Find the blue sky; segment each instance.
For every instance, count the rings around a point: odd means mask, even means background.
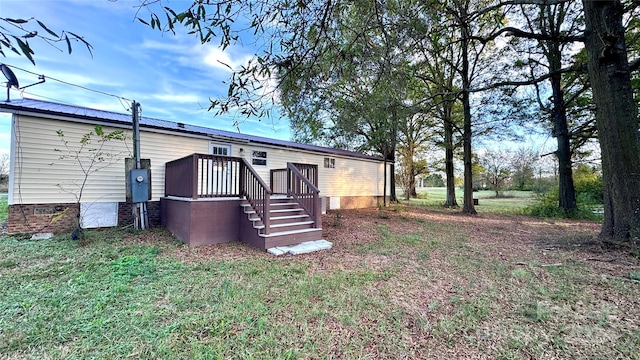
[[[213,111],[208,113],[209,99],[226,94],[227,86],[223,83],[230,75],[230,70],[219,62],[223,62],[236,69],[251,58],[254,49],[237,45],[221,51],[216,40],[202,46],[195,37],[178,28],[177,34],[157,32],[134,19],[138,0],[0,0],[0,17],[17,18],[37,18],[54,31],[68,30],[84,37],[93,47],[93,58],[81,43],[74,43],[72,54],[67,54],[66,45],[61,44],[62,51],[38,41],[29,41],[35,52],[35,66],[26,58],[20,57],[5,49],[6,58],[0,57],[0,62],[53,78],[138,101],[142,106],[143,116],[182,122],[233,131],[238,131],[233,125],[235,120],[240,121],[239,130],[244,133],[289,140],[288,122],[277,118],[257,120],[233,115],[214,117]],[[126,113],[126,105],[117,99],[71,86],[49,79],[45,83],[25,89],[24,97],[33,98]],[[10,140],[10,117],[0,115],[0,152],[8,152]],[[12,68],[22,86],[37,82],[37,76]],[[187,1],[177,0],[167,3],[178,8]],[[19,91],[11,91],[11,97],[15,99],[21,96]]]

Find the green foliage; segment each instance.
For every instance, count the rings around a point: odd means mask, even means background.
[[[579,164],[576,168],[573,173],[574,184],[576,193],[577,201],[587,205],[595,205],[602,204],[603,200],[603,180],[601,175],[597,169],[588,166],[584,164]]]
[[[515,190],[533,190],[536,185],[536,180],[534,174],[534,167],[538,159],[538,153],[532,150],[522,147],[512,152],[510,161],[513,172],[511,182],[511,188]]]
[[[422,179],[422,186],[425,187],[445,187],[445,182],[441,174],[436,173],[432,173]]]
[[[559,202],[558,195],[558,188],[554,187],[553,189],[545,193],[539,195],[535,204],[527,207],[524,209],[524,213],[529,215],[542,217],[557,218],[585,219],[589,220],[598,221],[602,219],[602,215],[594,213],[594,205],[602,204],[596,202],[586,193],[581,193],[577,194],[577,210],[568,212],[558,206]]]
[[[556,180],[552,177],[546,177],[542,178],[536,178],[535,181],[534,185],[532,189],[535,193],[540,194],[546,193],[552,190],[556,185]]]
[[[588,219],[598,221],[602,219],[602,215],[594,212],[594,210],[601,209],[603,202],[603,181],[602,177],[597,169],[584,164],[580,164],[573,170],[573,177],[576,194],[577,210],[568,213],[558,207],[558,189],[557,184],[552,188],[541,193],[538,198],[536,203],[525,210],[526,213],[534,216],[564,218]]]
[[[1,225],[7,220],[8,214],[8,198],[7,194],[0,194],[0,225]]]
[[[64,30],[57,32],[48,27],[42,22],[34,18],[22,19],[4,18],[0,17],[0,55],[5,56],[4,48],[8,49],[20,56],[24,56],[35,65],[35,52],[29,41],[32,40],[38,40],[55,47],[57,43],[63,42],[66,45],[67,53],[72,54],[72,42],[80,42],[86,47],[90,54],[92,54],[92,45],[81,36],[69,31]]]

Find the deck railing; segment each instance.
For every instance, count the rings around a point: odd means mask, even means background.
[[[240,180],[240,186],[242,187],[241,196],[245,196],[247,200],[252,206],[257,215],[259,216],[264,226],[264,234],[268,235],[270,231],[269,229],[270,221],[269,217],[270,201],[272,192],[267,185],[246,160],[242,158],[242,168]]]
[[[287,163],[287,195],[295,199],[305,211],[313,220],[315,228],[321,228],[321,204],[319,196],[319,190],[316,185],[301,172],[296,165],[292,163]],[[315,172],[315,180],[317,184],[317,169]],[[308,175],[313,173],[307,171]],[[307,167],[311,168],[312,166]]]
[[[289,182],[290,182],[289,175],[289,171],[286,167],[281,169],[275,169],[270,171],[270,182],[271,188],[274,194],[288,194]],[[317,165],[296,163],[292,163],[306,179],[307,178],[317,189],[318,185],[318,174]]]
[[[264,226],[264,234],[269,234],[269,211],[271,190],[245,159],[234,157],[197,153],[166,163],[165,170],[165,196],[185,197],[194,199],[220,197],[245,197],[261,220]]]
[[[287,178],[288,170],[285,168],[281,169],[274,169],[270,171],[270,181],[271,189],[274,194],[287,194]]]
[[[236,197],[241,195],[241,189],[240,176],[242,164],[240,158],[219,155],[201,154],[196,153],[167,163],[165,167],[165,196],[189,197],[195,199],[201,198],[224,197]]]

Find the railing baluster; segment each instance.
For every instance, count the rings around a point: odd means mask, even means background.
[[[299,170],[295,164],[287,163],[287,169],[288,174],[287,178],[288,184],[287,189],[287,193],[295,199],[302,206],[305,211],[312,219],[316,228],[321,228],[321,213],[318,209],[322,206],[319,203],[319,189]],[[312,166],[302,165],[303,170],[310,176],[309,169],[313,168]]]

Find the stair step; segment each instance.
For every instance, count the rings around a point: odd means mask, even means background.
[[[301,222],[296,222],[277,224],[271,224],[270,227],[272,229],[282,228],[300,226],[309,225],[314,224],[314,221],[303,221]],[[265,228],[265,226],[263,225],[254,225],[254,228],[257,229],[261,230]]]
[[[282,216],[270,217],[270,220],[284,220],[288,219],[305,218],[309,216],[305,214],[302,215],[294,215]]]
[[[310,229],[305,229],[293,230],[278,232],[271,233],[267,235],[263,234],[259,234],[259,236],[267,238],[288,235],[306,233],[317,231],[321,233],[323,229],[319,228],[308,228]]]
[[[274,210],[270,210],[270,214],[275,213],[297,212],[302,212],[305,210],[303,209],[300,208],[296,209],[286,209]],[[244,211],[245,214],[250,215],[256,214],[256,210],[247,210],[249,211]],[[292,216],[296,216],[301,217],[306,216],[308,215],[289,215]],[[279,218],[286,218],[283,216]],[[273,217],[270,218],[273,219]]]
[[[270,203],[270,206],[277,206],[294,205],[298,205],[298,203],[296,202],[280,202],[276,203]]]
[[[284,202],[280,201],[276,202],[270,202],[270,205],[278,206],[292,204],[297,204],[297,202],[292,200],[293,201],[288,201]],[[247,206],[251,206],[251,204],[247,202],[244,202],[240,204],[240,206],[247,207]]]
[[[277,228],[294,226],[307,225],[312,224],[315,222],[313,221],[304,221],[300,222],[296,222],[280,224],[274,224],[270,225],[270,228]]]
[[[270,209],[270,213],[278,213],[282,212],[297,211],[304,211],[304,209],[300,208],[292,208],[290,209]]]

